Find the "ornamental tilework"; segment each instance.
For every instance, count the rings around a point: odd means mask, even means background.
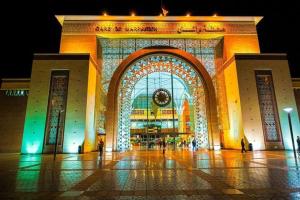
[[[146,56],[132,64],[123,75],[121,81],[121,86],[119,90],[119,106],[118,126],[117,149],[121,151],[126,150],[130,147],[130,115],[132,111],[132,103],[131,98],[134,87],[137,82],[149,74],[157,72],[163,72],[172,73],[183,80],[188,87],[191,94],[191,101],[194,105],[195,127],[195,135],[197,142],[197,146],[201,148],[208,148],[208,134],[206,114],[205,94],[201,79],[197,72],[185,61],[175,56],[160,54],[151,54],[153,55]]]
[[[51,86],[49,100],[49,104],[47,120],[47,128],[46,135],[47,133],[45,144],[48,145],[54,145],[56,141],[56,136],[58,130],[59,132],[58,141],[58,145],[62,145],[62,141],[63,135],[62,137],[64,126],[64,113],[66,112],[62,112],[61,111],[65,110],[68,85],[68,75],[55,71],[54,71],[52,75],[51,82]],[[60,111],[61,113],[59,118],[59,113]]]
[[[103,60],[102,72],[103,82],[104,91],[107,92],[110,81],[113,74],[116,69],[125,58],[134,52],[140,49],[153,46],[168,46],[180,49],[192,54],[202,63],[212,78],[214,77],[216,72],[215,67],[214,56],[214,49],[220,40],[216,39],[203,40],[197,39],[152,39],[148,38],[144,39],[117,39],[99,38],[100,43],[102,51],[102,55],[100,56]]]
[[[267,141],[278,141],[279,139],[279,127],[277,123],[278,121],[278,114],[276,108],[276,103],[274,97],[274,90],[273,86],[272,75],[270,74],[256,74],[256,80],[259,99],[259,103],[262,117],[265,136]]]

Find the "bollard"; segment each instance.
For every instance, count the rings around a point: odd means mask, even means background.
[[[253,147],[252,143],[249,143],[249,151],[253,151]]]
[[[78,154],[81,154],[82,152],[82,146],[80,144],[78,147]]]

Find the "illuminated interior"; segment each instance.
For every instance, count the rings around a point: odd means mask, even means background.
[[[144,146],[147,142],[151,145],[158,144],[160,139],[163,137],[172,138],[171,135],[177,137],[177,142],[184,140],[190,140],[194,132],[194,125],[190,118],[192,118],[190,110],[193,110],[192,105],[192,100],[188,86],[184,81],[177,76],[170,73],[162,72],[155,72],[148,75],[137,82],[133,89],[131,98],[132,110],[130,117],[131,123],[130,128],[131,140],[131,144],[137,146]],[[168,90],[172,99],[173,96],[174,104],[171,99],[166,106],[160,106],[155,103],[155,96],[153,100],[153,95],[161,88]],[[174,131],[179,134],[174,135],[173,132]],[[175,112],[173,117],[173,107]],[[173,88],[172,85],[172,78],[173,80]],[[147,136],[148,133],[149,139]]]

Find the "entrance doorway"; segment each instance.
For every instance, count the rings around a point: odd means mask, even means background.
[[[118,125],[117,150],[121,151],[131,149],[157,149],[160,143],[164,138],[168,144],[174,148],[182,147],[183,145],[188,146],[193,139],[196,139],[198,148],[209,148],[205,90],[201,77],[193,68],[189,63],[173,55],[165,54],[153,54],[141,58],[131,65],[122,76],[120,84],[118,100],[119,104]]]
[[[180,146],[181,147],[183,143],[187,144],[194,136],[194,122],[190,119],[194,119],[194,113],[189,111],[194,109],[192,107],[193,104],[189,86],[180,78],[176,74],[157,70],[156,72],[147,74],[136,83],[132,91],[131,100],[132,108],[130,116],[130,144],[133,149],[157,149],[160,145],[164,137],[168,144],[175,148]]]

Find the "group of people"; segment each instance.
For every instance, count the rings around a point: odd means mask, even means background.
[[[160,150],[162,146],[163,148],[163,153],[164,155],[167,144],[165,140],[165,139],[164,137],[162,141],[159,141]],[[197,150],[196,143],[197,145],[195,138],[192,140],[192,149],[193,151]],[[184,147],[187,145],[185,139],[182,144]]]
[[[101,159],[103,155],[104,143],[102,139],[100,139],[99,143],[98,141],[98,145],[99,155]],[[163,149],[163,153],[164,155],[166,150],[167,144],[165,138],[163,138],[163,140],[159,142],[160,148],[162,147]],[[195,139],[192,141],[193,151],[196,150],[196,141]]]
[[[103,155],[104,143],[102,139],[100,139],[99,143],[98,141],[98,145],[99,155],[101,159]],[[159,141],[160,149],[162,146],[163,150],[163,154],[165,154],[167,144],[165,140],[165,138],[164,137],[162,141]],[[241,147],[242,147],[241,151],[242,153],[246,152],[244,139],[242,137],[241,142]],[[299,150],[297,150],[299,157],[300,155],[300,137],[298,136],[297,135],[297,140],[296,140],[298,148],[297,149]],[[197,150],[196,146],[196,142],[195,137],[192,141],[192,149],[193,151]],[[182,144],[186,145],[184,140],[184,143]]]

